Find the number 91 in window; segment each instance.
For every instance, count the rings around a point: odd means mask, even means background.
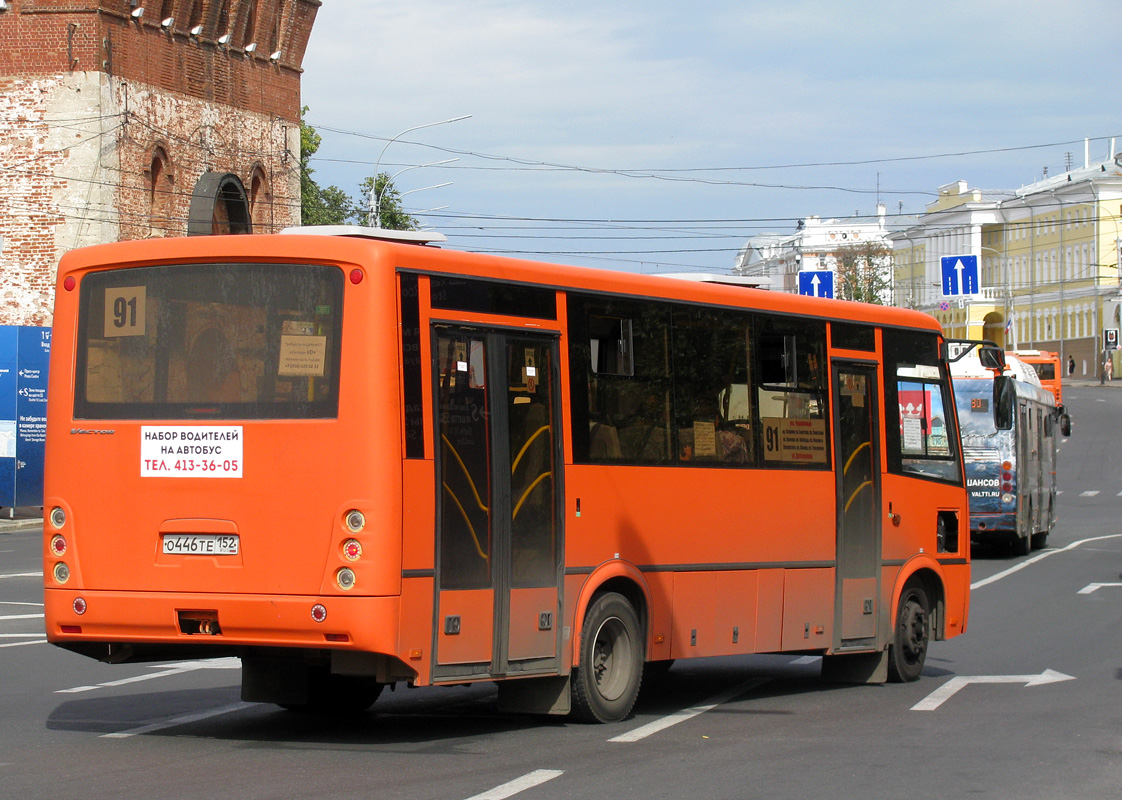
[[[116,287],[107,289],[105,293],[105,328],[104,337],[143,336],[145,331],[146,286]]]

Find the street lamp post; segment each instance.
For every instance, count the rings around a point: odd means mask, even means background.
[[[380,207],[383,194],[387,186],[391,185],[396,178],[403,173],[410,170],[425,167],[429,167],[447,164],[459,161],[458,157],[430,163],[408,166],[395,173],[384,181],[381,188],[377,188],[377,172],[374,177],[374,184],[371,188],[370,211],[368,224],[380,229]]]
[[[468,119],[473,116],[470,114],[415,126],[405,129],[393,137],[387,142],[380,153],[375,165],[374,180],[376,185],[381,160],[389,146],[391,144],[405,134],[421,129]],[[374,207],[374,227],[380,227],[380,216],[376,201],[370,204]]]

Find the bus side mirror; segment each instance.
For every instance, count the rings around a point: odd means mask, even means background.
[[[1005,365],[1005,353],[1001,348],[991,345],[981,345],[979,348],[979,359],[983,367],[992,370],[997,370],[999,374],[1004,371]]]
[[[995,375],[993,383],[993,401],[992,405],[995,428],[999,430],[1011,430],[1013,425],[1014,401],[1014,389],[1011,376]]]
[[[1071,433],[1071,419],[1069,414],[1065,413],[1060,413],[1059,423],[1061,434],[1065,437],[1070,437]]]

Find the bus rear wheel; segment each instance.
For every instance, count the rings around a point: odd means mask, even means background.
[[[909,682],[918,680],[923,668],[930,639],[930,607],[926,592],[917,584],[910,584],[904,589],[899,602],[893,639],[889,647],[889,660],[888,664],[889,678],[892,682]]]
[[[580,650],[580,666],[574,671],[571,682],[572,716],[580,721],[605,723],[622,720],[629,714],[637,698],[643,671],[643,648],[637,615],[628,600],[618,593],[604,593],[593,602],[585,617]]]

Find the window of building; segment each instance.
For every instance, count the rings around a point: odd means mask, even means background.
[[[172,213],[174,206],[174,177],[167,151],[161,146],[156,146],[153,150],[148,169],[145,174],[148,194],[149,235],[158,236],[166,235],[172,228]]]
[[[250,214],[254,232],[262,232],[271,229],[273,221],[273,198],[270,184],[262,165],[258,164],[253,169],[250,176],[249,189]]]

